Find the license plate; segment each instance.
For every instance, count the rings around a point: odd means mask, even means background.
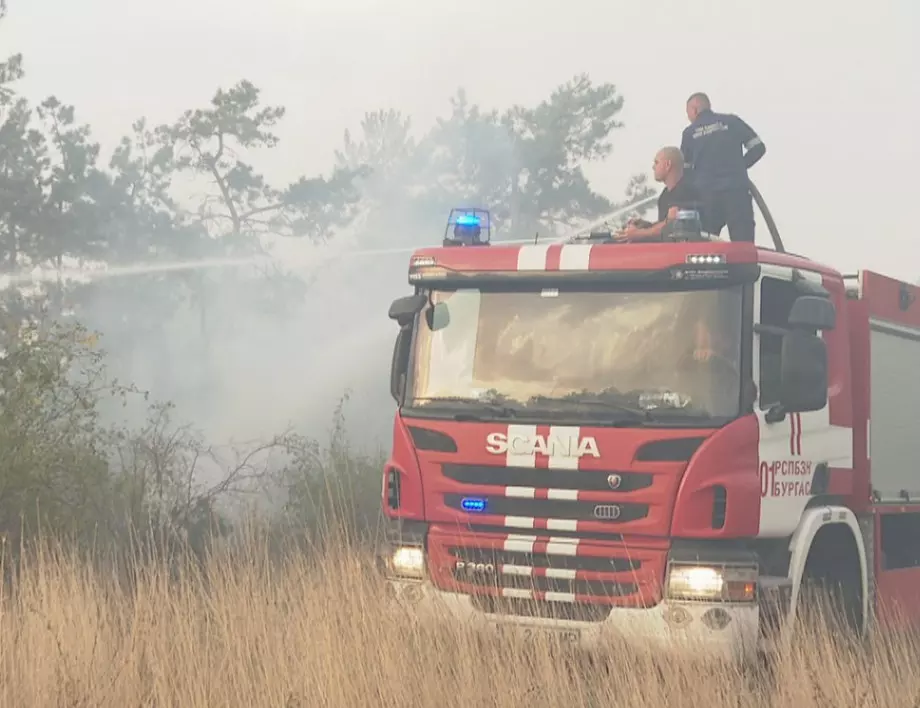
[[[582,632],[578,629],[562,628],[555,628],[531,626],[524,626],[505,623],[496,623],[495,628],[497,632],[500,636],[515,636],[526,641],[533,641],[540,637],[548,638],[563,643],[576,643],[580,641]]]

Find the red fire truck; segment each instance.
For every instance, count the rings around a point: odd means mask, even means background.
[[[726,656],[751,656],[778,630],[787,630],[822,591],[834,590],[854,633],[920,613],[920,287],[865,270],[850,276],[785,249],[761,195],[751,188],[774,241],[773,249],[710,237],[687,225],[653,243],[620,243],[603,233],[553,243],[489,244],[487,213],[469,209],[453,212],[442,246],[420,249],[411,256],[408,279],[415,292],[393,302],[389,313],[399,328],[392,359],[391,392],[397,403],[392,452],[383,472],[382,502],[389,529],[382,561],[394,601],[414,614],[528,635],[549,631],[562,640],[600,649],[612,637]]]

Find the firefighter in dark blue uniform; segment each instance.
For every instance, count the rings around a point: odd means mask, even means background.
[[[717,235],[726,225],[732,241],[754,242],[754,218],[752,198],[748,184],[747,170],[762,158],[766,150],[764,143],[751,127],[735,114],[713,113],[708,95],[696,92],[687,100],[687,114],[690,124],[682,133],[681,150],[694,185],[703,199],[704,230]]]

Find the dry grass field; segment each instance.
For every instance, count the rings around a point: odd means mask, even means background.
[[[203,572],[189,563],[184,571],[170,572],[164,564],[139,562],[133,570],[134,583],[119,581],[126,573],[106,570],[60,545],[48,544],[28,552],[0,603],[0,705],[5,706],[145,706],[194,708],[208,706],[393,706],[422,707],[693,706],[778,706],[798,708],[813,706],[916,706],[920,697],[919,648],[906,638],[857,649],[837,646],[830,636],[807,639],[781,657],[771,682],[729,667],[651,660],[625,649],[620,660],[599,666],[571,654],[561,654],[547,646],[481,643],[463,631],[430,630],[381,612],[381,588],[357,551],[308,557],[293,553],[270,562],[266,544],[254,540],[214,555]]]

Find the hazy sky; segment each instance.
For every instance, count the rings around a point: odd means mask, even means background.
[[[917,116],[920,111],[920,1],[888,0],[848,5],[824,0],[658,0],[654,2],[582,0],[468,0],[448,3],[429,0],[265,0],[235,3],[224,0],[79,0],[9,0],[10,14],[0,35],[4,52],[24,51],[28,76],[21,89],[34,99],[52,93],[73,104],[108,146],[128,130],[132,119],[145,114],[152,122],[168,121],[186,108],[205,104],[216,88],[246,77],[264,89],[264,100],[289,107],[281,132],[284,146],[263,167],[278,178],[327,170],[345,127],[356,127],[364,111],[392,106],[412,115],[420,129],[447,110],[449,96],[462,84],[474,99],[489,106],[536,102],[579,71],[617,84],[627,100],[613,158],[593,172],[600,188],[619,198],[629,173],[649,169],[656,148],[680,141],[686,95],[697,90],[709,91],[716,109],[740,114],[762,135],[769,152],[752,173],[779,224],[789,249],[826,260],[844,270],[866,267],[913,279],[920,277],[920,218],[914,216],[920,148]]]

